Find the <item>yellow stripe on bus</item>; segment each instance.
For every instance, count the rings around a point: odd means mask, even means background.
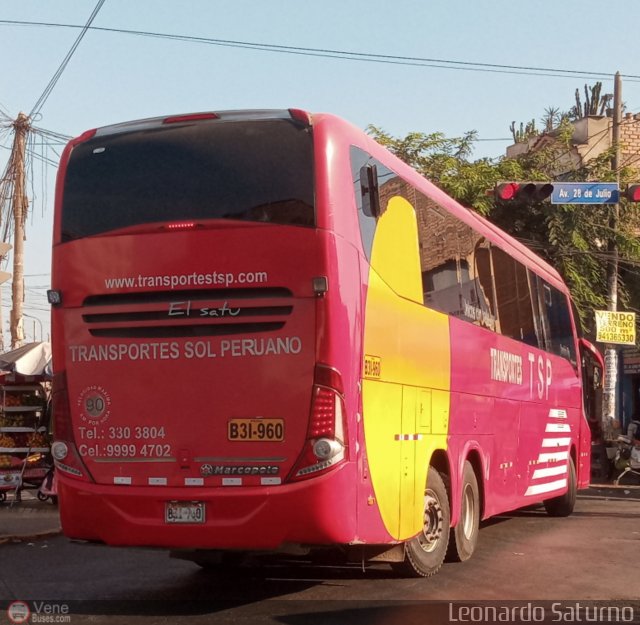
[[[400,197],[394,197],[388,202],[387,209],[379,219],[373,242],[365,319],[364,354],[375,354],[380,364],[379,377],[365,376],[363,383],[363,415],[367,454],[375,496],[387,531],[397,540],[409,538],[421,530],[423,522],[424,491],[429,458],[435,449],[446,449],[449,415],[450,367],[449,329],[447,316],[423,307],[422,282],[415,211],[409,202]]]

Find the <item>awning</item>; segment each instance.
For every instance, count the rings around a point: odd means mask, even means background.
[[[51,346],[49,342],[32,342],[24,345],[11,351],[0,354],[0,370],[27,376],[51,376]]]

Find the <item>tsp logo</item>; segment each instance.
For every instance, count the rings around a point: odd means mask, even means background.
[[[7,611],[8,616],[11,622],[16,624],[20,624],[25,623],[29,620],[30,614],[30,609],[27,603],[20,601],[14,601],[8,606]]]

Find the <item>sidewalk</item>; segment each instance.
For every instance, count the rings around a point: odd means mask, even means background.
[[[21,502],[15,502],[12,493],[8,495],[7,500],[0,504],[0,549],[2,544],[12,542],[26,542],[40,539],[59,534],[61,532],[58,508],[49,501],[42,502],[38,500],[34,494],[28,491],[23,491]]]
[[[621,498],[640,500],[640,485],[636,483],[622,484],[616,486],[611,482],[605,483],[591,484],[588,489],[578,491],[578,497],[618,498],[617,499]]]

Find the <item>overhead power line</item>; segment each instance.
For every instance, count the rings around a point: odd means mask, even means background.
[[[159,38],[226,47],[231,47],[286,54],[291,54],[317,57],[412,66],[485,72],[594,79],[611,79],[614,72],[597,72],[591,71],[501,64],[422,57],[407,56],[306,47],[212,38],[147,31],[89,26],[82,27],[78,25],[60,23],[12,20],[0,20],[0,25],[35,26],[46,27],[84,29],[129,35]],[[640,75],[622,74],[626,80],[632,82],[640,82]]]
[[[54,75],[35,104],[29,116],[32,119],[39,113],[59,79],[63,73],[67,65],[86,33],[105,1],[106,0],[98,0],[97,4],[86,23],[67,54],[54,74]]]

